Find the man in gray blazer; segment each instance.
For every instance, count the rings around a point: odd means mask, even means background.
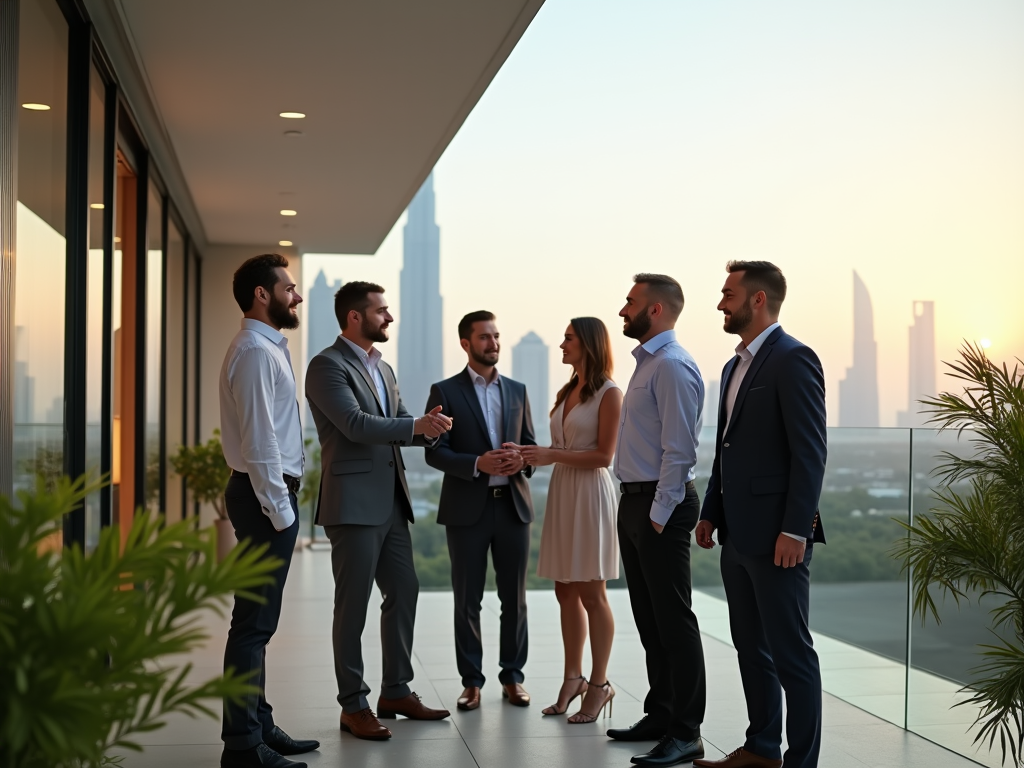
[[[335,344],[319,353],[310,363],[306,377],[306,392],[322,450],[322,477],[316,518],[331,539],[335,594],[333,641],[342,729],[360,738],[379,740],[392,737],[369,707],[360,642],[374,581],[383,595],[381,627],[384,675],[377,708],[380,718],[443,719],[450,712],[426,707],[408,685],[412,679],[411,650],[419,584],[415,573],[409,524],[414,521],[400,446],[425,446],[450,429],[453,422],[438,408],[415,420],[402,405],[394,373],[373,344],[388,341],[387,328],[392,321],[380,285],[350,281],[337,292],[334,306],[342,332]]]
[[[456,661],[464,689],[456,704],[462,711],[478,708],[483,681],[480,613],[486,577],[488,551],[492,554],[501,609],[499,659],[502,696],[512,704],[525,707],[531,700],[523,685],[528,643],[525,589],[530,547],[530,525],[535,516],[527,481],[533,469],[525,465],[518,451],[503,448],[503,444],[536,445],[525,385],[498,374],[499,337],[493,313],[482,311],[467,314],[459,324],[460,342],[468,358],[468,366],[453,377],[432,385],[426,409],[442,409],[460,426],[442,436],[425,452],[428,465],[445,472],[439,504],[438,523],[445,525],[451,563],[455,610]]]

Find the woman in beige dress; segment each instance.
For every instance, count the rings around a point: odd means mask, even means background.
[[[593,723],[616,693],[606,678],[614,631],[614,618],[607,600],[605,581],[617,578],[619,559],[616,522],[617,493],[609,468],[613,460],[623,394],[611,379],[612,359],[609,333],[600,319],[585,317],[571,320],[562,343],[563,361],[574,369],[569,381],[558,393],[551,415],[552,447],[519,446],[525,462],[533,466],[555,465],[550,482],[540,548],[538,575],[555,580],[555,593],[560,605],[565,663],[564,679],[556,703],[542,711],[546,715],[563,715],[576,697],[584,696],[580,711],[568,718],[568,723]],[[589,681],[582,674],[583,652],[589,629],[593,665]]]

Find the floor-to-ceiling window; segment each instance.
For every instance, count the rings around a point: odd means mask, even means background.
[[[161,396],[163,378],[162,363],[163,261],[164,255],[163,232],[164,213],[163,198],[155,182],[151,178],[147,200],[147,240],[145,274],[146,278],[145,315],[145,359],[140,363],[144,366],[145,398],[144,421],[145,478],[144,485],[144,503],[147,509],[154,511],[162,511],[162,495]]]
[[[18,162],[15,265],[14,434],[13,460],[14,490],[32,487],[39,479],[52,484],[62,473],[64,416],[64,331],[66,242],[65,237],[67,115],[68,26],[54,0],[21,0],[19,37],[18,130]]]
[[[185,267],[186,263],[185,242],[175,216],[169,215],[167,224],[165,300],[165,370],[163,379],[165,399],[164,425],[165,435],[165,456],[172,456],[186,440],[185,427],[185,310]],[[165,479],[165,512],[169,521],[178,521],[185,514],[183,487],[181,480],[173,474],[166,458],[164,462]]]

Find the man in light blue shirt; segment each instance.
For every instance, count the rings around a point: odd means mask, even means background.
[[[619,315],[624,319],[623,335],[637,339],[640,345],[632,352],[637,364],[624,396],[615,466],[622,493],[618,514],[619,542],[633,613],[645,651],[650,689],[644,703],[645,717],[630,728],[608,730],[610,738],[633,741],[661,740],[650,752],[632,757],[634,763],[645,766],[670,766],[704,757],[700,728],[705,713],[706,685],[701,637],[691,602],[690,539],[701,510],[693,481],[704,396],[702,379],[694,359],[676,340],[674,327],[683,307],[683,292],[678,282],[666,275],[638,274]]]

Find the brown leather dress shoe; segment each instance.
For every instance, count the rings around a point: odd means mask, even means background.
[[[771,759],[759,756],[742,748],[740,748],[719,760],[697,759],[692,762],[694,766],[717,768],[781,768],[783,764],[782,759]]]
[[[523,707],[530,705],[531,697],[522,685],[518,683],[502,685],[502,692],[503,698],[507,699],[511,705]]]
[[[341,730],[348,732],[358,738],[370,740],[386,740],[392,737],[391,731],[380,723],[373,711],[369,707],[354,713],[341,712],[340,725]]]
[[[463,691],[457,701],[457,708],[464,711],[476,710],[480,705],[481,691],[481,687],[466,687]]]
[[[394,718],[398,715],[402,715],[410,719],[419,720],[440,720],[450,716],[450,712],[445,709],[432,709],[425,706],[418,695],[413,692],[405,697],[396,699],[378,698],[378,712],[380,718]]]

